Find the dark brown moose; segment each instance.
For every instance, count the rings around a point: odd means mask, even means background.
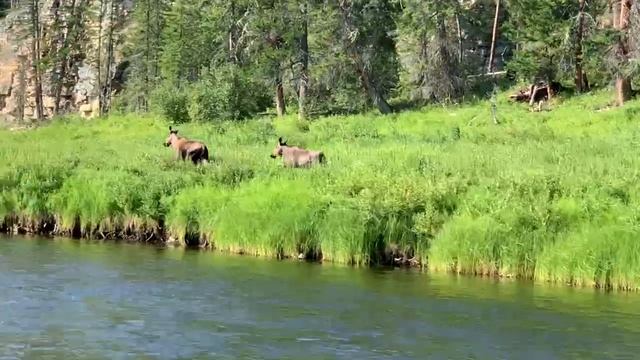
[[[178,130],[174,130],[171,126],[169,128],[170,132],[165,142],[165,146],[173,148],[176,153],[175,158],[176,160],[180,159],[185,160],[190,159],[195,164],[206,164],[209,160],[209,155],[207,146],[203,143],[199,141],[187,139],[178,135]]]

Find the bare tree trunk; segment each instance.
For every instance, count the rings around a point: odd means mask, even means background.
[[[280,117],[284,116],[286,109],[285,99],[284,94],[284,90],[281,78],[279,74],[276,84],[276,95],[275,100],[276,104],[277,116]]]
[[[462,31],[460,23],[459,15],[456,11],[455,19],[456,19],[457,32],[458,42],[458,62],[462,64],[464,51],[463,47],[462,36]]]
[[[618,55],[621,61],[621,67],[627,64],[629,57],[629,34],[628,34],[630,19],[630,12],[632,4],[632,0],[622,0],[620,7],[620,16],[618,26],[619,34],[618,47],[617,49]],[[616,102],[618,106],[622,106],[627,101],[631,98],[632,93],[631,84],[631,79],[623,74],[622,69],[619,69],[616,79]]]
[[[495,15],[493,25],[492,38],[490,54],[488,68],[488,73],[493,73],[496,42],[497,36],[500,7],[500,0],[496,0]]]
[[[346,50],[354,64],[365,91],[366,91],[372,102],[382,114],[388,114],[392,112],[392,109],[377,87],[370,72],[369,67],[365,66],[364,60],[356,44],[351,43],[349,39],[349,35],[355,32],[354,26],[352,22],[352,5],[350,0],[340,0],[339,5],[342,13],[343,21],[343,30],[345,33],[344,45]]]
[[[575,84],[577,92],[583,92],[587,90],[585,85],[585,75],[583,72],[582,61],[583,63],[583,53],[582,44],[584,28],[584,18],[585,0],[579,0],[579,7],[578,22],[576,38],[575,51]]]
[[[35,99],[36,105],[36,117],[39,122],[44,119],[44,113],[42,92],[41,69],[40,57],[41,51],[41,36],[39,14],[40,5],[39,4],[39,0],[32,0],[31,5],[30,12],[32,24],[32,65],[34,76]]]
[[[309,78],[308,70],[309,60],[308,37],[308,2],[305,1],[302,8],[302,15],[303,19],[302,24],[302,31],[299,42],[301,59],[301,63],[300,80],[298,92],[298,113],[299,119],[305,119],[307,115],[306,102]]]

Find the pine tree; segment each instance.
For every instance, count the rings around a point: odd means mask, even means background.
[[[456,50],[460,52],[461,41],[458,26],[460,10],[457,1],[430,1],[412,0],[406,2],[405,7],[400,19],[400,25],[398,41],[398,50],[402,63],[403,68],[402,75],[404,87],[413,101],[423,102],[432,100],[443,102],[451,101],[460,97],[462,92],[461,68],[459,63],[460,55],[455,56]]]
[[[136,3],[133,13],[133,18],[135,26],[130,32],[125,51],[125,56],[131,60],[131,67],[129,80],[127,86],[126,105],[130,110],[139,111],[148,111],[151,92],[160,83],[160,73],[159,60],[162,53],[161,41],[162,31],[165,24],[165,12],[169,9],[166,0],[141,0]]]
[[[526,0],[512,0],[509,4],[509,17],[506,25],[508,37],[519,46],[513,60],[509,63],[508,67],[522,78],[531,81],[543,80],[549,82],[557,80],[561,69],[561,62],[569,53],[566,41],[569,37],[575,16],[579,13],[578,3],[574,0],[542,0],[534,2]]]
[[[298,114],[300,119],[305,119],[307,116],[307,93],[309,85],[309,56],[308,33],[309,11],[309,0],[303,0],[300,6],[301,18],[301,24],[298,36],[299,63],[300,65],[298,85]]]
[[[338,0],[342,21],[342,38],[343,50],[350,60],[364,90],[371,102],[381,113],[386,114],[392,112],[391,107],[386,99],[390,89],[394,86],[397,80],[397,61],[394,50],[396,42],[388,35],[394,28],[393,16],[396,9],[392,4],[386,1],[366,1]]]

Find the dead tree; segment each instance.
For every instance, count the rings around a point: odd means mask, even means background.
[[[500,8],[500,0],[496,0],[495,15],[493,24],[492,39],[490,53],[488,68],[487,74],[493,72],[495,52],[497,35],[498,28],[498,24]]]
[[[541,81],[532,85],[526,90],[520,90],[518,93],[510,95],[510,99],[517,102],[527,102],[532,107],[537,104],[537,110],[540,111],[542,103],[549,100],[559,92],[561,88],[560,82],[552,82],[548,83]]]

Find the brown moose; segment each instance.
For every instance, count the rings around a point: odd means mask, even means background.
[[[309,167],[315,164],[322,164],[326,162],[325,156],[323,152],[306,150],[295,146],[290,146],[280,137],[277,145],[270,156],[273,158],[282,157],[284,166],[297,168],[300,167]]]
[[[173,148],[176,151],[175,160],[182,159],[183,161],[189,159],[195,164],[206,164],[209,160],[209,155],[207,146],[203,143],[199,141],[186,139],[186,138],[178,136],[178,130],[174,130],[171,126],[169,128],[170,132],[165,142],[165,146]]]

